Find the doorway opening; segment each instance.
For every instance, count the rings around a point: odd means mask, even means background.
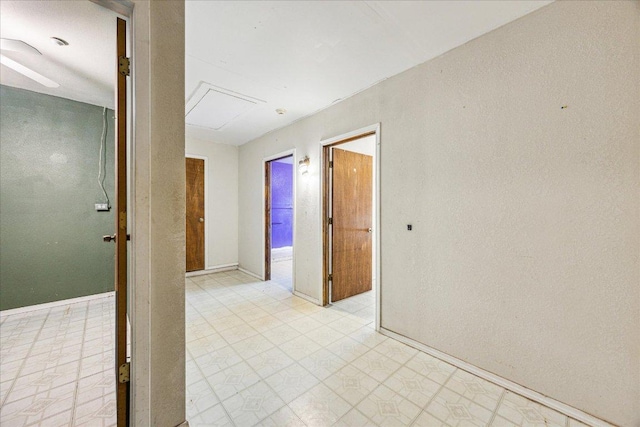
[[[375,322],[375,328],[379,329],[379,228],[379,129],[377,125],[321,142],[321,153],[322,163],[322,193],[323,265],[323,305],[332,305],[359,312],[361,316]]]
[[[272,280],[278,283],[289,291],[293,293],[293,255],[294,233],[294,158],[293,154],[289,154],[265,161],[265,274],[264,280]]]

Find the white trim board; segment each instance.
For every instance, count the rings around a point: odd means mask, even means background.
[[[115,295],[115,291],[110,291],[104,293],[56,301],[11,309],[0,311],[0,317],[2,317],[34,311],[62,306],[84,302],[98,299],[114,297]]]
[[[220,272],[238,270],[238,263],[230,263],[232,264],[227,264],[216,266],[206,267],[206,270],[200,270],[188,272],[184,273],[186,278],[197,276],[215,273]]]
[[[239,267],[236,269],[261,281],[264,281],[263,277],[261,277],[258,275],[243,268]]]
[[[379,332],[384,335],[401,342],[421,351],[446,362],[456,367],[493,383],[499,386],[561,413],[569,417],[594,427],[612,427],[612,425],[585,412],[525,387],[507,379],[440,351],[407,337],[381,327]]]
[[[307,295],[294,290],[293,293],[294,296],[301,298],[316,305],[321,306],[321,302],[317,299],[309,296]]]

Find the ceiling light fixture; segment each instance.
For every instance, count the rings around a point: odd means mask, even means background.
[[[59,84],[53,81],[31,69],[5,56],[0,54],[0,63],[9,68],[47,87],[56,88],[60,86]],[[34,55],[42,55],[37,49],[21,40],[6,39],[2,38],[0,41],[0,50],[18,52],[18,53]]]
[[[21,53],[37,55],[42,55],[37,49],[21,40],[18,40],[2,38],[0,40],[0,50],[5,50],[17,52]]]
[[[0,63],[29,78],[47,87],[52,88],[56,88],[60,86],[59,84],[34,71],[23,65],[3,55],[0,55]]]
[[[51,43],[58,46],[68,46],[69,44],[66,40],[56,37],[51,37],[50,40]]]
[[[287,111],[287,110],[283,108],[279,108],[275,110],[277,114],[282,115],[284,115]]]

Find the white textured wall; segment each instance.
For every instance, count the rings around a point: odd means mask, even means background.
[[[625,426],[640,425],[640,288],[639,284],[640,86],[640,8],[638,2],[559,1],[422,65],[387,80],[320,113],[240,147],[240,264],[252,271],[262,273],[262,157],[295,147],[298,156],[311,156],[310,176],[297,181],[297,209],[296,286],[299,291],[318,298],[321,285],[319,143],[322,139],[381,122],[382,327],[390,329],[597,416]],[[406,223],[413,223],[415,231],[407,232]]]
[[[207,218],[206,261],[204,266],[208,269],[238,263],[238,147],[187,137],[185,150],[187,155],[197,155],[207,157],[206,206]]]
[[[184,1],[135,1],[133,16],[133,61],[132,78],[134,98],[133,173],[133,204],[130,208],[130,219],[133,225],[131,242],[133,263],[131,280],[133,289],[131,321],[132,337],[131,376],[132,426],[177,426],[185,420],[185,216],[184,105],[180,100],[184,100]]]

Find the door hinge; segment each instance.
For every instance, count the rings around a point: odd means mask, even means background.
[[[329,161],[329,168],[333,168],[333,161]]]
[[[332,218],[328,218],[328,224],[331,225],[333,224],[333,220]]]
[[[119,57],[119,72],[121,75],[128,76],[130,75],[130,58],[124,56],[120,56],[122,57]]]
[[[118,371],[118,377],[119,383],[128,383],[130,380],[130,362],[126,362],[119,366]]]
[[[333,280],[332,274],[329,274],[328,276],[328,280],[331,281]]]

